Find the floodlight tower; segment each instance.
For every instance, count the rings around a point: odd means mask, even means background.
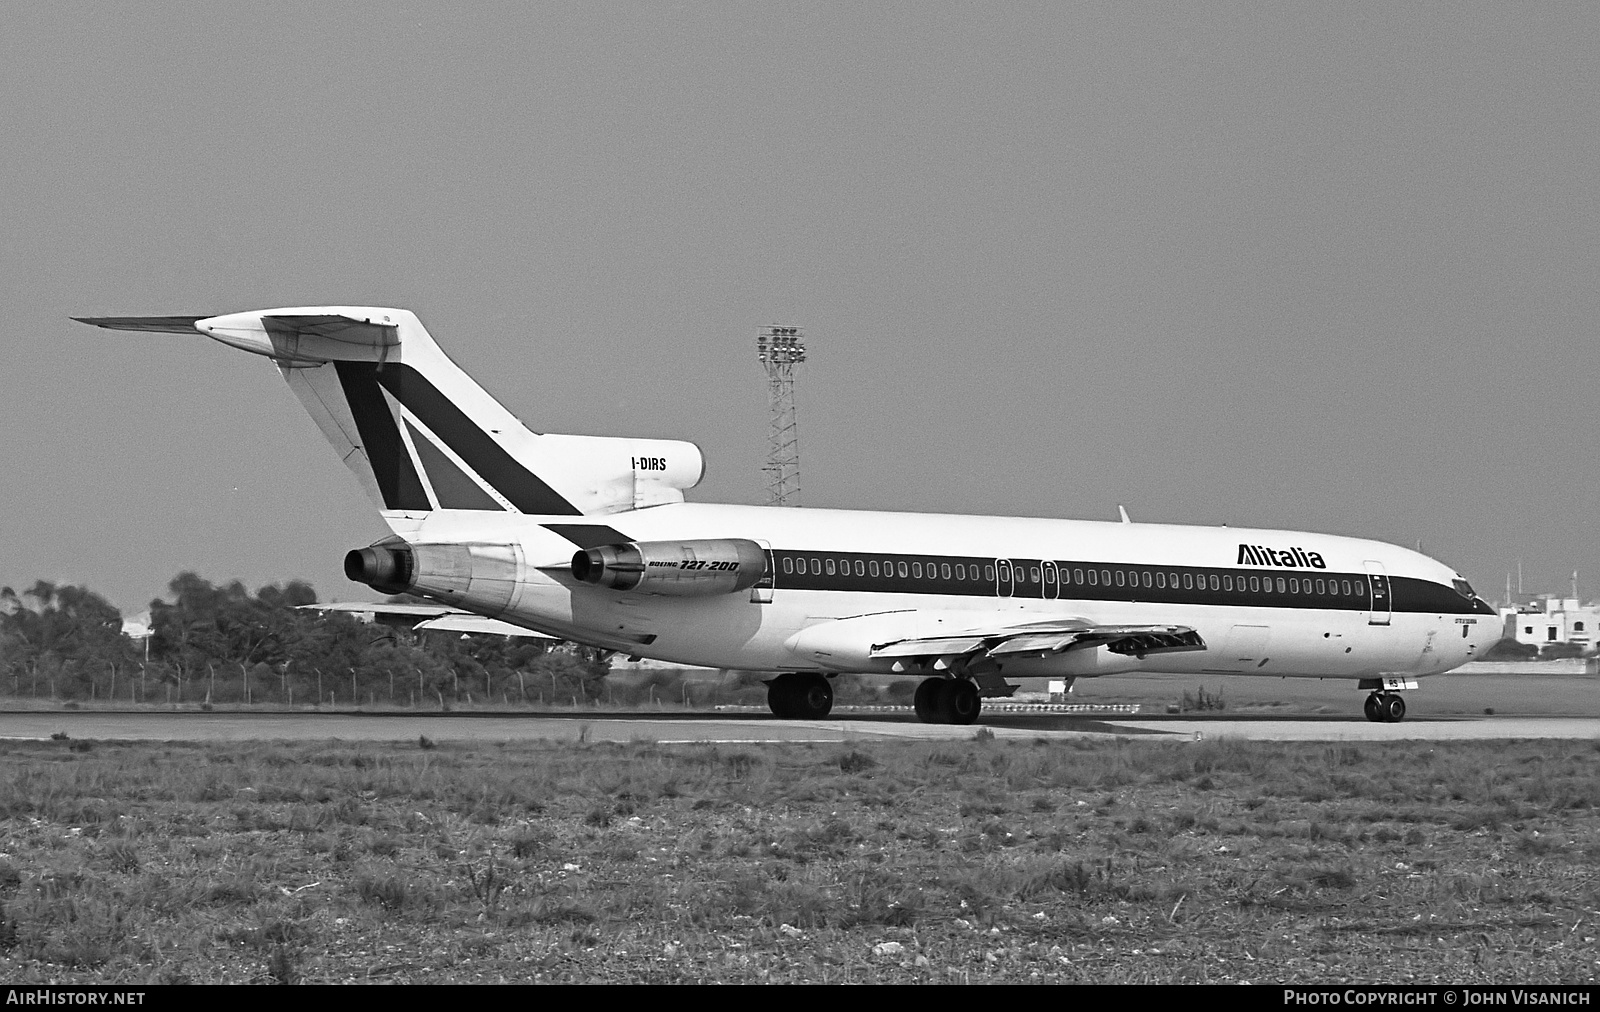
[[[770,326],[759,331],[757,339],[758,358],[767,372],[769,397],[769,455],[763,469],[767,474],[767,506],[799,506],[799,463],[794,382],[796,366],[806,360],[801,328]]]

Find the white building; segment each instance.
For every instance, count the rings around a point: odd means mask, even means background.
[[[1593,649],[1596,642],[1596,629],[1600,622],[1600,603],[1581,604],[1578,599],[1546,595],[1537,605],[1502,609],[1502,614],[1507,623],[1507,637],[1515,639],[1518,643],[1541,647],[1555,643],[1569,643],[1580,647],[1587,651]]]

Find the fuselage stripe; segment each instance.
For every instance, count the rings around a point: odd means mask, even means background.
[[[1442,614],[1476,614],[1490,612],[1486,605],[1463,597],[1451,587],[1413,577],[1321,570],[1274,570],[1194,567],[1106,562],[811,551],[774,550],[774,589],[935,595],[1002,598],[1338,610],[1367,613],[1374,610]]]

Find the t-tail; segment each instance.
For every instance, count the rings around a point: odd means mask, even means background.
[[[448,358],[413,313],[397,309],[341,306],[289,308],[204,317],[77,318],[82,322],[111,329],[201,334],[237,349],[270,358],[395,532],[404,536],[433,510],[468,510],[558,516],[608,514],[679,501],[703,476],[704,458],[696,445],[678,441],[534,433]]]

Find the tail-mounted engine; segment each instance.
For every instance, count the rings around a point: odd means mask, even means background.
[[[348,552],[343,563],[347,577],[386,594],[417,593],[451,604],[467,606],[481,613],[492,613],[509,605],[516,586],[519,564],[517,546],[506,544],[412,544],[396,539]]]
[[[768,559],[762,546],[742,538],[661,542],[635,542],[603,546],[577,552],[572,559],[572,576],[583,582],[620,591],[670,596],[705,596],[733,593],[753,587],[765,574]]]

